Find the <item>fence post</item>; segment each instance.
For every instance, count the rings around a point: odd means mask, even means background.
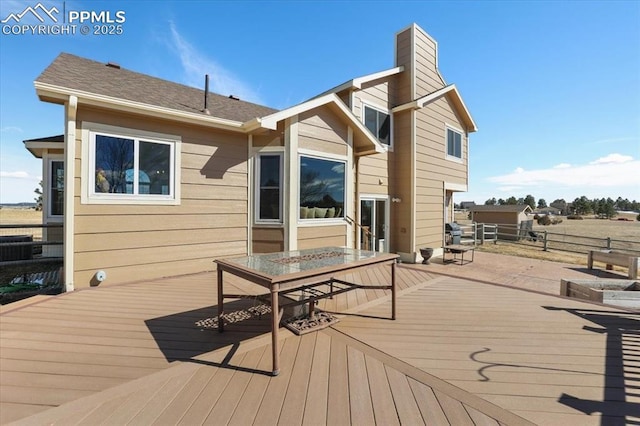
[[[548,237],[546,229],[544,232],[544,240],[543,251],[548,251],[547,237],[547,235]]]
[[[474,220],[474,222],[472,222],[473,242],[474,246],[477,245],[477,224]]]
[[[494,245],[497,244],[498,236],[498,224],[494,224],[493,229],[494,227],[494,235],[493,239],[494,241]]]
[[[607,250],[611,251],[611,238],[609,237],[606,238],[607,246]]]
[[[485,234],[484,223],[481,223],[479,224],[480,228],[480,245],[483,245],[484,243],[485,237],[484,232]]]

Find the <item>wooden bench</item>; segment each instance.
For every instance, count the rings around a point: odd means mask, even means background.
[[[638,279],[638,270],[640,262],[640,257],[636,257],[621,253],[601,251],[589,251],[587,263],[588,269],[593,269],[593,261],[606,263],[608,270],[612,269],[613,264],[614,265],[628,268],[628,273],[629,279]]]

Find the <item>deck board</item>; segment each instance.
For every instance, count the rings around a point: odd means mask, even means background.
[[[269,317],[252,317],[230,324],[222,335],[215,330],[216,300],[215,274],[210,273],[80,291],[0,310],[0,424],[23,418],[22,424],[201,424],[421,424],[528,424],[593,424],[639,420],[640,397],[628,384],[640,378],[640,360],[634,356],[638,338],[638,316],[610,308],[448,276],[422,269],[430,266],[397,267],[398,319],[390,322],[390,291],[360,290],[321,301],[319,306],[339,313],[340,322],[331,328],[299,337],[282,330],[280,343],[281,375],[270,377]],[[348,281],[370,284],[390,283],[389,267],[360,269],[345,275]],[[265,292],[261,288],[229,275],[228,292],[252,295]],[[229,312],[242,312],[256,303],[252,298],[226,302]],[[451,274],[483,267],[481,255],[473,264],[442,270]],[[606,345],[615,329],[622,335],[617,346]],[[505,278],[525,285],[525,276]],[[603,411],[583,412],[598,406]]]

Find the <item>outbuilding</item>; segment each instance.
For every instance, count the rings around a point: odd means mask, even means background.
[[[479,205],[471,207],[471,219],[478,223],[504,225],[499,227],[498,232],[501,239],[516,239],[527,234],[532,229],[533,219],[528,215],[532,214],[532,208],[528,205]],[[508,236],[513,234],[513,238]]]

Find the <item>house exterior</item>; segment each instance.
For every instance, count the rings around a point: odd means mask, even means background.
[[[453,193],[468,190],[469,135],[477,128],[455,85],[447,85],[438,70],[437,43],[414,23],[396,34],[395,67],[348,81],[298,105],[280,111],[129,71],[116,66],[62,53],[34,82],[40,100],[65,106],[63,140],[24,141],[27,148],[42,159],[46,204],[63,199],[53,210],[45,207],[44,221],[64,222],[65,285],[67,289],[214,270],[213,258],[327,246],[341,246],[414,254],[422,247],[442,248],[445,223],[453,220]],[[54,169],[57,176],[63,175],[62,185],[50,177]]]

